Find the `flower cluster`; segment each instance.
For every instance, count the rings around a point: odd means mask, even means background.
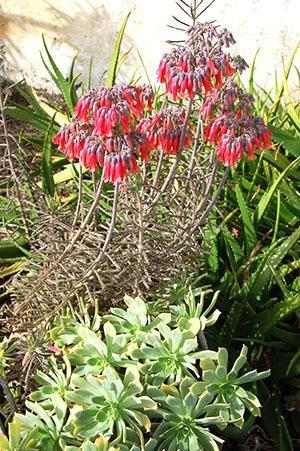
[[[237,162],[244,156],[245,152],[248,152],[247,159],[255,159],[254,151],[256,149],[261,151],[271,147],[270,137],[271,133],[260,117],[238,113],[236,114],[232,113],[220,116],[211,120],[205,129],[205,139],[214,144],[218,144],[217,157],[219,161],[223,162],[225,166],[237,166]]]
[[[70,124],[63,126],[53,140],[66,155],[70,161],[80,157],[81,163],[91,171],[95,171],[100,167],[104,167],[104,180],[113,183],[125,180],[128,175],[139,171],[137,159],[146,160],[151,146],[145,134],[136,129],[138,122],[143,116],[145,108],[151,110],[153,93],[150,87],[146,86],[139,87],[124,85],[110,88],[102,87],[89,90],[79,100],[75,108],[74,116]]]
[[[207,97],[200,110],[201,117],[205,120],[213,118],[217,114],[224,114],[232,112],[233,110],[238,113],[242,112],[250,115],[254,107],[254,99],[252,95],[247,93],[232,80],[228,80],[225,85],[220,89],[213,92]]]
[[[146,135],[153,149],[161,149],[167,154],[171,155],[179,153],[180,147],[180,142],[183,131],[185,119],[185,111],[181,108],[172,108],[168,109],[163,109],[152,115],[141,120],[138,126],[139,130]],[[185,148],[189,146],[192,140],[193,136],[190,125],[189,127],[188,125],[184,136],[183,145]]]
[[[271,133],[260,117],[252,115],[254,101],[252,96],[244,92],[234,81],[229,80],[223,88],[212,93],[206,100],[200,110],[200,115],[203,119],[211,121],[205,127],[204,139],[208,140],[210,143],[218,145],[217,158],[227,166],[237,166],[237,162],[247,153],[247,158],[252,159],[256,158],[254,152],[256,149],[260,151],[271,147],[270,137]]]
[[[113,183],[126,180],[129,174],[139,173],[138,160],[147,161],[151,150],[162,149],[167,155],[174,155],[190,145],[193,138],[192,125],[183,108],[175,107],[161,110],[147,117],[144,112],[153,110],[152,103],[153,93],[151,87],[144,85],[139,87],[128,85],[110,87],[100,87],[89,90],[80,98],[75,108],[74,116],[70,124],[63,126],[53,140],[71,161],[79,157],[84,166],[93,172],[103,166],[105,181]],[[166,92],[175,100],[198,96],[202,102],[199,114],[204,121],[209,121],[205,128],[204,139],[218,146],[217,158],[227,166],[236,166],[238,161],[247,153],[248,159],[255,158],[254,151],[271,147],[270,132],[259,117],[253,116],[254,102],[252,96],[244,92],[231,78],[234,73],[243,71],[247,65],[240,56],[233,57],[227,50],[235,41],[231,33],[226,29],[221,29],[211,23],[195,24],[187,30],[188,37],[184,46],[174,47],[170,53],[164,55],[159,65],[158,74],[159,81],[166,84]],[[198,98],[193,104],[198,106]]]
[[[246,64],[241,57],[233,58],[229,53],[224,51],[222,47],[228,47],[235,42],[230,32],[225,29],[221,30],[209,23],[195,25],[188,30],[189,39],[186,46],[179,46],[172,49],[170,53],[164,55],[159,65],[158,74],[159,81],[166,84],[166,90],[175,101],[179,98],[194,98],[196,94],[201,94],[203,89],[206,96],[214,90],[222,87],[226,79],[234,74],[237,70],[241,71],[245,68]]]

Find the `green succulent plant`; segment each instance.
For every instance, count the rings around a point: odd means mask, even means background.
[[[156,451],[193,451],[197,450],[210,451],[219,451],[219,445],[224,441],[209,431],[208,426],[217,424],[222,421],[219,416],[209,415],[213,408],[210,404],[212,397],[209,393],[202,393],[200,397],[192,392],[192,388],[195,382],[194,378],[185,377],[177,387],[173,385],[162,385],[160,388],[156,387],[150,387],[147,392],[158,404],[158,410],[161,411],[163,420],[155,425],[154,437],[158,443]]]
[[[74,435],[86,438],[94,438],[101,434],[109,437],[114,434],[122,443],[126,443],[127,430],[130,429],[137,433],[142,444],[144,443],[143,434],[142,429],[149,432],[151,425],[149,418],[144,412],[150,409],[156,409],[156,404],[151,398],[142,395],[144,388],[140,380],[139,372],[137,368],[131,367],[127,369],[123,378],[120,377],[116,371],[109,367],[104,370],[102,377],[97,378],[93,376],[89,375],[84,379],[78,375],[74,374],[72,378],[72,383],[75,389],[67,393],[66,399],[82,407],[82,409],[75,413],[73,424],[74,428]]]
[[[142,343],[139,347],[132,352],[131,356],[144,362],[141,371],[154,385],[159,385],[167,380],[170,383],[177,383],[186,375],[199,377],[199,373],[196,364],[197,360],[207,357],[212,359],[216,358],[217,353],[213,351],[199,351],[196,335],[198,331],[198,327],[194,328],[194,323],[190,321],[186,323],[187,330],[183,331],[178,328],[172,330],[168,325],[161,323],[158,327],[160,333],[148,333],[140,332],[138,338]]]
[[[124,296],[124,302],[127,306],[126,310],[119,308],[111,308],[111,314],[105,316],[105,319],[111,322],[115,327],[118,333],[126,334],[127,337],[131,339],[138,339],[139,332],[149,332],[157,327],[162,322],[169,323],[171,319],[170,313],[162,313],[153,318],[150,315],[147,304],[139,297],[135,298]]]
[[[212,311],[218,299],[219,291],[214,294],[208,306],[204,310],[205,300],[205,296],[213,291],[211,290],[196,290],[189,287],[188,292],[184,296],[183,300],[184,302],[179,305],[171,305],[170,310],[172,315],[172,319],[176,322],[181,329],[185,329],[186,324],[189,320],[194,319],[194,321],[198,320],[199,324],[199,330],[203,331],[206,327],[214,325],[218,319],[221,313],[218,309]],[[199,295],[199,301],[195,300]]]
[[[16,348],[16,342],[12,341],[8,338],[4,338],[0,343],[0,375],[4,375],[5,369],[9,363],[13,358],[13,353]]]
[[[84,326],[78,326],[76,330],[77,335],[81,340],[76,345],[66,350],[70,362],[76,367],[76,372],[81,375],[91,374],[96,375],[102,374],[106,367],[124,367],[130,365],[135,365],[134,361],[128,359],[126,356],[128,341],[127,337],[123,334],[117,334],[116,330],[112,324],[108,322],[106,322],[103,327],[103,337],[99,337],[95,332]]]
[[[238,374],[247,362],[247,347],[243,346],[240,354],[229,372],[228,367],[228,351],[224,348],[220,348],[218,352],[217,365],[212,358],[207,358],[201,359],[200,365],[202,370],[202,377],[203,381],[195,383],[192,389],[193,393],[198,394],[202,394],[204,389],[213,399],[213,404],[216,408],[214,410],[215,414],[220,416],[223,421],[218,425],[222,430],[227,426],[229,422],[242,429],[244,422],[244,415],[247,408],[253,416],[260,416],[260,403],[257,397],[251,392],[241,387],[241,385],[255,382],[270,376],[270,371],[266,371],[259,373],[255,370],[246,373],[240,376]],[[220,408],[219,404],[224,404]]]
[[[39,389],[31,393],[30,398],[33,401],[37,401],[46,408],[49,409],[53,408],[53,404],[51,400],[54,394],[58,395],[63,398],[64,398],[66,392],[70,386],[70,380],[72,373],[72,371],[70,363],[66,357],[64,357],[65,366],[65,370],[58,367],[53,358],[51,361],[52,367],[47,374],[38,370],[37,371],[35,378],[39,385]]]
[[[24,442],[30,436],[35,447],[24,448],[29,450],[61,451],[66,444],[67,438],[63,430],[68,412],[68,407],[66,402],[57,394],[53,394],[51,398],[52,402],[52,407],[50,411],[45,408],[39,403],[27,401],[26,404],[27,410],[25,415],[16,413],[15,418],[20,426],[20,432],[19,434]]]
[[[9,424],[8,429],[8,438],[4,434],[0,434],[0,447],[1,451],[27,451],[31,450],[32,451],[37,450],[36,446],[38,441],[35,437],[37,432],[37,428],[33,428],[25,437],[22,437],[21,432],[21,422],[17,418],[13,418],[15,419]]]

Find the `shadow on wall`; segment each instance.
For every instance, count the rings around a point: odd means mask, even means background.
[[[54,2],[43,0],[30,0],[20,14],[10,12],[8,8],[0,6],[0,39],[5,45],[9,71],[13,75],[22,73],[30,82],[39,69],[48,78],[39,56],[39,52],[42,48],[42,34],[44,34],[50,51],[56,62],[65,74],[68,70],[72,59],[78,52],[78,58],[75,69],[83,73],[83,79],[87,79],[88,65],[89,59],[93,56],[93,84],[96,85],[100,83],[106,70],[112,55],[114,46],[122,21],[112,18],[103,4],[96,7],[89,1],[72,0],[71,5],[70,13],[63,12],[64,7],[59,9],[53,5]],[[137,57],[130,54],[120,74],[121,81],[128,80],[128,66],[134,67],[138,65]],[[132,45],[131,40],[125,35],[123,46],[123,51],[129,50]],[[4,0],[4,4],[9,4],[9,0]],[[19,3],[24,5],[24,1],[20,0]]]

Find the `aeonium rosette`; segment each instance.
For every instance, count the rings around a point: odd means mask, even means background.
[[[145,109],[151,110],[153,93],[149,86],[138,87],[127,85],[95,88],[88,91],[80,98],[75,108],[74,115],[70,124],[63,126],[53,140],[66,155],[69,160],[80,159],[83,165],[91,171],[95,171],[102,167],[104,171],[104,181],[113,183],[124,180],[131,174],[139,172],[139,167],[137,161],[140,157],[141,161],[147,160],[151,145],[145,134],[137,129],[137,124],[144,114]]]

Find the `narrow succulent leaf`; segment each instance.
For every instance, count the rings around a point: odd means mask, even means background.
[[[262,261],[260,265],[257,270],[250,279],[245,289],[248,299],[253,302],[257,298],[262,296],[264,288],[270,279],[272,272],[271,267],[278,268],[283,259],[294,245],[298,241],[300,237],[300,228],[298,228],[289,236],[277,246],[271,247]]]
[[[285,149],[289,152],[295,157],[298,158],[300,155],[300,138],[294,136],[287,131],[282,128],[277,127],[273,125],[269,124],[268,126],[272,133],[273,140],[275,140],[278,144],[282,144]]]
[[[51,146],[53,134],[53,126],[55,119],[54,115],[49,125],[44,141],[42,152],[42,184],[43,190],[47,193],[53,198],[55,191],[55,187],[53,174],[53,170],[51,158],[51,152],[52,148]]]
[[[278,176],[268,191],[265,192],[257,206],[254,216],[254,221],[256,224],[260,224],[259,223],[263,217],[269,205],[274,194],[275,193],[284,177],[286,177],[289,172],[293,169],[297,168],[299,166],[300,162],[300,158],[299,156],[296,160],[292,161],[288,167],[280,174],[278,174]]]
[[[110,63],[108,71],[107,82],[107,86],[110,86],[109,87],[114,85],[116,80],[116,72],[119,59],[120,51],[124,34],[127,23],[131,12],[129,12],[124,21],[119,32],[116,43],[115,44],[114,51]]]
[[[69,108],[70,114],[72,114],[74,109],[74,105],[72,101],[69,88],[69,84],[66,80],[57,66],[47,46],[44,35],[42,35],[42,38],[45,52],[51,65],[52,71],[46,63],[42,55],[41,56],[44,65],[53,80],[57,86],[60,90]]]
[[[255,67],[258,54],[260,50],[260,48],[258,48],[254,56],[253,61],[251,65],[249,80],[249,91],[251,94],[255,94],[256,91],[254,85],[254,79]]]
[[[257,337],[262,337],[273,327],[290,314],[300,308],[300,297],[298,293],[293,295],[288,296],[282,301],[274,305],[268,309],[257,315],[251,323],[251,326],[255,332]]]
[[[243,223],[245,236],[245,240],[247,249],[249,255],[254,248],[258,240],[253,223],[251,219],[249,211],[247,205],[240,187],[237,184],[235,190],[238,204],[241,212]]]

